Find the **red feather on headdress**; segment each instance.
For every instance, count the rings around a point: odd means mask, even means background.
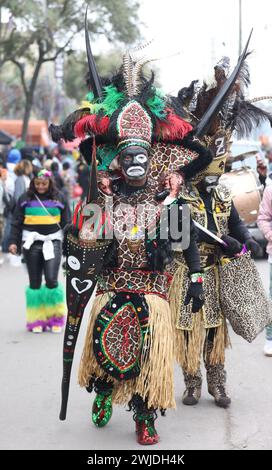
[[[90,134],[91,133],[95,135],[101,135],[105,134],[108,130],[110,120],[107,116],[101,117],[98,116],[94,114],[93,115],[89,115],[85,116],[76,123],[74,127],[74,132],[76,136],[81,138],[85,138],[86,134]]]
[[[176,114],[169,108],[167,111],[167,116],[166,121],[158,120],[157,121],[155,132],[156,137],[164,141],[178,140],[182,139],[193,129],[190,123],[187,122],[180,117]]]

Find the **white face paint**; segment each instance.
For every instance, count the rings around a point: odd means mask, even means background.
[[[121,167],[124,174],[131,180],[139,180],[146,176],[148,171],[148,156],[147,151],[139,146],[135,145],[136,146],[130,146],[122,151],[121,152],[119,158],[119,163]]]
[[[137,177],[141,176],[145,174],[145,171],[142,167],[138,166],[133,166],[127,170],[127,175],[133,177]]]
[[[211,176],[207,176],[206,175],[205,180],[206,185],[218,184],[217,183],[219,177],[216,175],[209,175]]]
[[[209,175],[211,176],[206,176],[204,180],[205,188],[206,186],[206,191],[209,193],[211,193],[213,189],[217,186],[218,182],[219,176],[215,175]]]
[[[134,160],[138,161],[137,162],[142,164],[147,162],[147,156],[144,154],[139,154],[135,156]]]
[[[67,262],[70,268],[76,271],[80,269],[81,265],[79,261],[76,257],[72,256],[69,256],[67,260]]]

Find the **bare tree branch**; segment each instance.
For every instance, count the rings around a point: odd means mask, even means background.
[[[65,0],[63,4],[62,10],[60,14],[62,16],[64,16],[66,12],[67,7],[68,7],[70,0]]]
[[[9,61],[14,62],[15,59],[19,57],[23,56],[24,54],[29,48],[33,43],[35,38],[35,33],[33,33],[30,38],[17,49],[15,48],[12,53],[7,52],[3,57],[0,62],[0,66]],[[6,40],[5,43],[6,44],[15,42],[14,36],[15,30],[12,30],[9,39]]]
[[[47,58],[44,59],[43,62],[55,61],[59,54],[63,52],[72,40],[74,37],[74,35],[70,37],[65,44],[65,45],[58,49],[57,50],[55,55],[51,57]]]
[[[15,64],[18,68],[19,69],[21,81],[25,95],[26,97],[28,93],[28,89],[25,78],[24,65],[16,60],[17,59],[14,58],[10,59],[10,61]]]

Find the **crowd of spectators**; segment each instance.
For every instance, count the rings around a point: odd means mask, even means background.
[[[84,198],[87,194],[89,181],[89,171],[88,167],[78,151],[71,152],[54,145],[50,148],[25,147],[20,149],[13,147],[4,147],[0,151],[0,245],[2,248],[2,254],[0,254],[0,265],[4,263],[5,257],[8,252],[8,242],[9,238],[11,221],[16,202],[23,193],[28,189],[31,178],[44,168],[51,171],[57,188],[63,195],[67,201],[71,210],[80,198]]]

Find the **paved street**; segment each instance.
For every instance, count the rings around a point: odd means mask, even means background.
[[[47,333],[36,335],[26,332],[25,323],[24,289],[27,277],[23,267],[13,267],[7,264],[0,267],[1,315],[1,329],[0,333],[1,393],[0,414],[1,418],[0,449],[87,449],[91,450],[110,449],[142,449],[135,441],[134,425],[131,414],[121,407],[116,407],[111,421],[105,429],[95,429],[91,422],[90,413],[93,398],[77,385],[76,375],[88,314],[83,321],[72,376],[67,421],[61,422],[58,418],[60,403],[60,386],[62,370],[62,336]],[[176,393],[177,409],[167,412],[167,418],[158,418],[157,427],[161,437],[161,443],[155,449],[272,449],[272,358],[264,357],[262,351],[264,337],[263,333],[251,345],[232,333],[232,349],[227,354],[228,385],[232,399],[232,404],[228,411],[215,406],[204,385],[202,399],[196,407],[185,407],[181,402],[183,383],[180,370],[176,369]],[[268,289],[268,264],[264,261],[258,261],[257,265]]]

